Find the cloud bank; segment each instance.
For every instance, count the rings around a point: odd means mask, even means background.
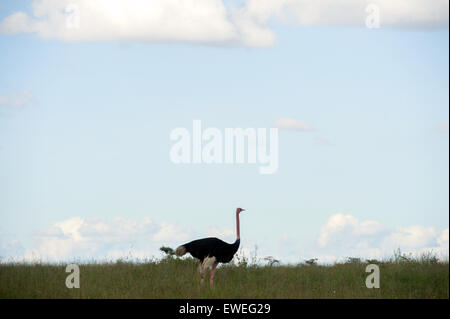
[[[174,246],[191,237],[190,229],[166,223],[155,223],[151,218],[146,217],[139,220],[121,217],[117,217],[110,220],[105,220],[97,218],[88,218],[74,217],[54,224],[50,227],[34,235],[34,247],[24,249],[17,240],[13,240],[8,243],[4,238],[0,238],[4,244],[0,249],[0,255],[2,260],[48,261],[53,262],[68,261],[76,259],[85,260],[115,260],[121,258],[142,259],[146,258],[159,257],[158,249],[162,246]]]
[[[322,227],[317,241],[319,248],[319,254],[327,257],[321,259],[327,259],[331,261],[344,257],[356,257],[381,259],[391,257],[398,248],[405,253],[409,253],[417,256],[423,253],[433,253],[442,259],[448,259],[449,251],[449,228],[441,230],[434,227],[428,227],[419,225],[403,226],[392,228],[382,225],[380,222],[371,220],[361,221],[351,215],[339,213],[329,217],[327,221]]]
[[[32,247],[24,247],[20,241],[0,233],[0,262],[16,261],[39,262],[100,261],[114,261],[118,259],[142,260],[162,257],[159,247],[166,246],[174,248],[181,243],[197,238],[213,236],[232,243],[235,239],[235,230],[214,226],[197,233],[188,228],[165,222],[156,222],[149,217],[138,219],[119,217],[108,220],[97,218],[88,218],[74,217],[54,224],[34,235]],[[396,250],[400,248],[403,253],[417,255],[424,253],[434,253],[438,258],[448,260],[449,250],[449,228],[443,229],[418,225],[404,226],[390,228],[375,220],[362,221],[352,215],[339,213],[330,216],[320,230],[316,244],[306,244],[296,238],[296,234],[283,233],[279,238],[259,238],[253,242],[252,238],[247,238],[240,248],[239,253],[240,258],[244,257],[251,261],[254,257],[254,250],[258,247],[257,259],[263,262],[265,256],[272,256],[284,263],[297,263],[312,258],[318,258],[320,263],[331,263],[337,261],[343,261],[348,257],[358,257],[364,259],[380,259],[391,258]]]
[[[116,41],[149,43],[154,42],[169,42],[229,46],[266,47],[274,45],[276,38],[273,25],[303,26],[330,26],[365,27],[368,15],[367,6],[370,2],[378,7],[381,27],[423,29],[448,27],[448,16],[449,2],[445,0],[428,1],[424,0],[375,0],[371,1],[351,0],[248,0],[242,5],[237,7],[223,0],[125,0],[33,0],[30,15],[22,11],[16,12],[4,18],[0,23],[0,34],[35,33],[45,39],[57,39],[70,42],[79,42]]]
[[[11,107],[20,108],[32,103],[36,100],[33,93],[27,90],[17,93],[4,95],[0,95],[0,107]]]

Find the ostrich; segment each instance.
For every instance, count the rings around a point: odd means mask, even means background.
[[[245,210],[241,208],[237,208],[236,213],[236,228],[237,236],[236,240],[233,244],[229,244],[217,238],[213,237],[206,238],[195,240],[180,246],[176,249],[176,254],[179,258],[188,252],[194,257],[200,260],[199,267],[199,271],[201,275],[201,284],[203,284],[207,269],[212,266],[210,274],[210,286],[213,287],[216,268],[219,263],[227,263],[232,260],[240,245],[240,237],[239,214]]]

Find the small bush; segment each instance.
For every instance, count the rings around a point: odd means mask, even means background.
[[[313,258],[313,259],[306,260],[305,263],[310,266],[314,266],[318,264],[317,263],[318,259],[317,258]]]
[[[167,257],[171,257],[175,255],[175,250],[170,247],[161,246],[159,250],[166,254]]]

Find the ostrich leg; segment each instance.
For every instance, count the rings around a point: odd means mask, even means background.
[[[202,285],[206,276],[207,271],[211,265],[215,264],[216,263],[216,259],[215,257],[211,257],[207,256],[203,261],[200,268],[201,276],[201,283]]]
[[[214,263],[211,270],[210,275],[210,287],[213,288],[214,284],[214,278],[216,270],[216,268],[218,264],[218,262],[214,262]]]
[[[201,278],[200,283],[202,286],[206,275],[206,271],[201,273]]]
[[[206,273],[207,272],[203,270],[203,265],[201,261],[198,266],[198,270],[201,276],[200,284],[202,285],[203,284]]]

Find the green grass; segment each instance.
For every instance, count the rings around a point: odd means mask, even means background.
[[[98,263],[80,264],[80,288],[68,289],[65,285],[66,278],[69,274],[65,272],[65,265],[12,263],[0,264],[0,298],[449,298],[449,262],[438,262],[426,259],[378,262],[380,269],[380,289],[368,289],[365,285],[367,263],[359,262],[355,259],[350,262],[325,266],[302,264],[294,266],[259,266],[243,263],[239,266],[229,265],[218,268],[214,289],[209,288],[208,280],[200,287],[196,261],[192,259],[177,259],[168,257],[161,260],[142,263],[119,262],[113,263]]]

